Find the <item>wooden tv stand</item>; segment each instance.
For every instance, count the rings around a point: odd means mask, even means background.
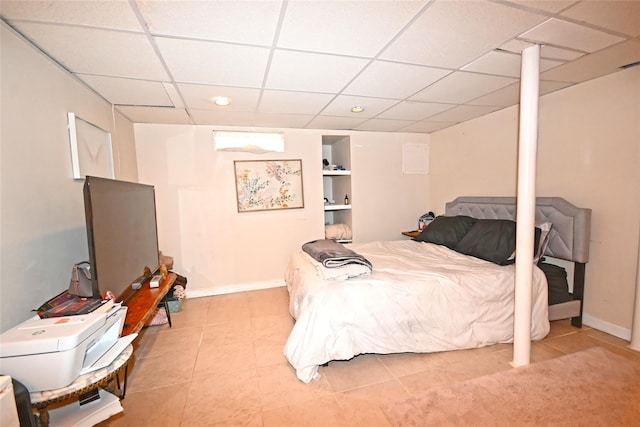
[[[134,333],[138,333],[153,315],[156,308],[164,299],[174,283],[177,277],[175,273],[169,273],[163,282],[156,288],[150,288],[148,280],[126,303],[127,309],[124,328],[121,335],[124,336]]]

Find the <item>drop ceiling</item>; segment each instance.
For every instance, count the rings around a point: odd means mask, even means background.
[[[640,1],[474,1],[452,0],[410,1],[176,1],[142,0],[84,1],[0,1],[1,19],[133,122],[289,128],[308,128],[394,132],[433,132],[518,103],[520,52],[533,44],[541,44],[540,89],[542,95],[617,71],[640,60]],[[215,105],[211,99],[222,96],[232,100],[226,108]],[[350,112],[353,105],[365,108],[361,113]]]

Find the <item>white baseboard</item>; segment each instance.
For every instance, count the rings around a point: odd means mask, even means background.
[[[283,280],[277,281],[257,282],[242,284],[224,286],[212,288],[203,288],[192,290],[187,288],[187,294],[188,298],[194,298],[242,292],[273,288],[286,286]]]
[[[599,330],[627,341],[630,341],[631,337],[631,330],[602,320],[591,316],[587,313],[583,313],[583,324]]]

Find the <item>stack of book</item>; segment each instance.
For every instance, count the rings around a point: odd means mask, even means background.
[[[108,312],[114,304],[113,300],[109,299],[104,300],[99,298],[90,298],[80,297],[70,294],[65,291],[41,305],[37,310],[37,313],[40,318],[46,318],[79,315],[93,313],[97,313]]]

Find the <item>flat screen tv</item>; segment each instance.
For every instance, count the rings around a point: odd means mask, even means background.
[[[126,302],[133,294],[132,283],[141,276],[149,276],[158,271],[159,263],[155,195],[154,186],[98,177],[86,176],[83,190],[84,204],[93,297],[102,297],[108,289],[116,296],[116,300]]]

